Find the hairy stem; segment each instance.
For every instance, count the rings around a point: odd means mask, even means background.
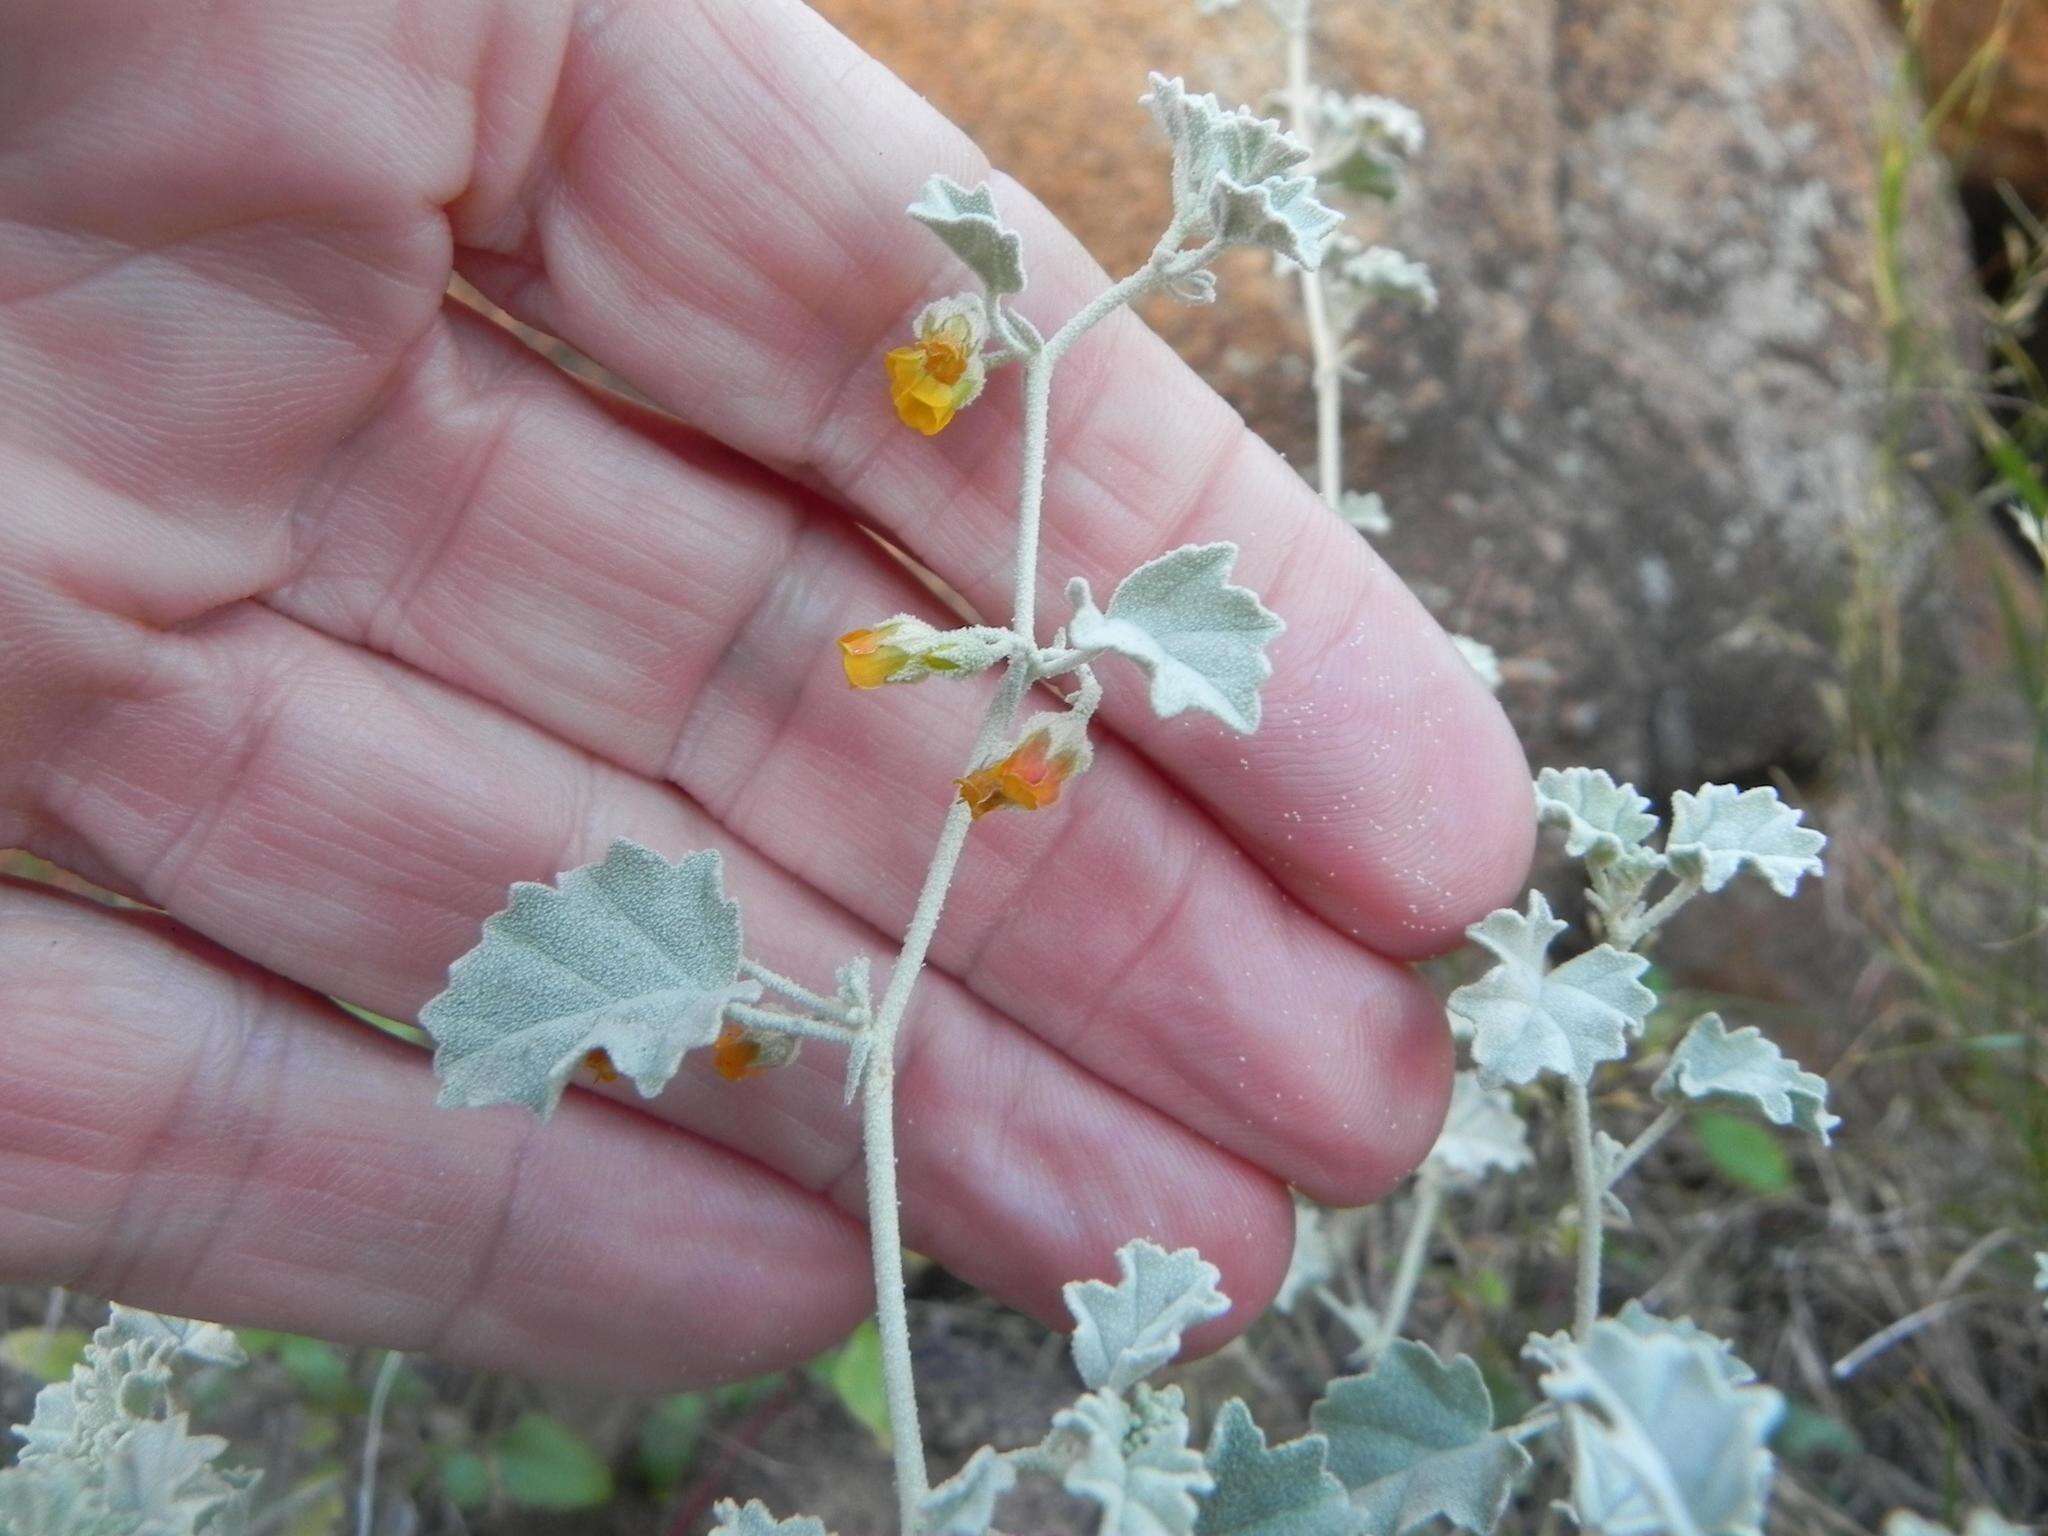
[[[1625,919],[1614,941],[1624,949],[1637,950],[1666,922],[1702,891],[1702,885],[1699,877],[1685,877],[1646,911]]]
[[[902,1533],[911,1536],[920,1528],[920,1505],[930,1486],[919,1426],[904,1290],[894,1115],[896,1038],[941,915],[972,821],[968,805],[953,799],[873,1025],[873,1055],[863,1083],[862,1131],[877,1313]],[[1006,737],[1036,671],[1035,599],[1052,373],[1061,357],[1089,328],[1151,288],[1206,265],[1218,249],[1214,243],[1191,252],[1179,249],[1183,232],[1177,223],[1144,266],[1100,294],[1029,355],[1024,364],[1024,423],[1011,629],[1021,643],[986,714],[964,772],[981,767]]]
[[[1605,1193],[1595,1162],[1589,1085],[1572,1079],[1567,1084],[1567,1100],[1570,1113],[1571,1146],[1580,1226],[1574,1313],[1574,1336],[1584,1340],[1598,1316],[1604,1232],[1602,1206]]]
[[[1609,1175],[1606,1186],[1611,1189],[1650,1151],[1664,1139],[1684,1118],[1677,1108],[1666,1107],[1623,1151]]]
[[[371,1536],[374,1525],[377,1479],[385,1419],[391,1394],[404,1358],[400,1351],[392,1350],[386,1352],[376,1377],[367,1411],[367,1425],[362,1455],[362,1469],[357,1498],[357,1536]]]
[[[850,1028],[859,1027],[859,1022],[842,1002],[825,996],[752,960],[742,959],[741,974],[760,983],[768,991],[778,993],[812,1014]]]
[[[733,1003],[726,1006],[723,1012],[725,1017],[740,1025],[789,1035],[802,1039],[815,1039],[835,1044],[850,1045],[859,1031],[829,1021],[788,1014],[744,1004]]]
[[[1378,1328],[1370,1346],[1370,1358],[1378,1359],[1399,1336],[1414,1297],[1440,1209],[1443,1190],[1441,1174],[1436,1167],[1426,1165],[1418,1176],[1407,1230],[1395,1275]]]
[[[1329,506],[1338,507],[1342,491],[1341,415],[1343,364],[1330,322],[1324,287],[1319,272],[1302,267],[1299,272],[1303,309],[1310,345],[1316,406],[1318,491]],[[1287,94],[1290,130],[1304,145],[1313,148],[1308,109],[1311,90],[1309,70],[1310,48],[1308,8],[1304,5],[1300,19],[1287,30]]]

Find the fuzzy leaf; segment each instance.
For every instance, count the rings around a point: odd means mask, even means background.
[[[1671,828],[1664,849],[1671,867],[1681,875],[1699,879],[1705,892],[1717,892],[1744,868],[1759,875],[1782,896],[1792,896],[1804,874],[1821,875],[1823,867],[1819,854],[1827,840],[1824,835],[1801,824],[1803,812],[1782,802],[1774,788],[1760,787],[1740,792],[1726,784],[1707,784],[1695,795],[1680,790],[1673,797]]]
[[[509,907],[485,921],[481,942],[452,965],[448,987],[425,1006],[419,1020],[436,1040],[434,1066],[444,1082],[439,1101],[444,1107],[518,1103],[548,1117],[574,1071],[589,1051],[603,1049],[618,1072],[632,1079],[643,1097],[653,1097],[671,1079],[686,1052],[716,1040],[726,1004],[760,997],[759,983],[737,979],[742,942],[738,906],[723,895],[719,854],[698,851],[675,863],[630,840],[618,839],[600,862],[566,872],[555,887],[525,881],[512,886]]]
[[[1341,494],[1338,506],[1339,515],[1352,526],[1367,536],[1380,536],[1392,531],[1392,521],[1381,495],[1376,492],[1347,492]]]
[[[1967,1514],[1961,1527],[1961,1536],[2034,1536],[2032,1529],[2008,1520],[1992,1509],[1981,1507],[1972,1510]],[[1887,1516],[1882,1527],[1882,1536],[1956,1536],[1948,1526],[1906,1510],[1897,1510]]]
[[[212,1464],[228,1447],[219,1436],[191,1436],[183,1413],[169,1419],[138,1422],[121,1437],[108,1456],[105,1477],[107,1507],[139,1536],[219,1536],[247,1525],[247,1479],[230,1479]]]
[[[1731,1099],[1742,1101],[1775,1125],[1796,1126],[1826,1144],[1840,1119],[1826,1110],[1827,1080],[1798,1066],[1754,1025],[1729,1031],[1717,1014],[1708,1013],[1695,1022],[1654,1087],[1655,1096],[1668,1103],[1680,1098],[1698,1100]]]
[[[77,1464],[65,1462],[13,1466],[0,1471],[0,1531],[9,1536],[134,1536],[133,1524],[125,1517],[114,1515],[106,1506],[99,1480]]]
[[[1756,1371],[1735,1355],[1732,1343],[1709,1332],[1686,1317],[1666,1319],[1648,1311],[1639,1300],[1630,1299],[1613,1321],[1641,1336],[1668,1335],[1706,1347],[1724,1379],[1734,1386],[1748,1385],[1758,1380]]]
[[[1148,1241],[1135,1240],[1118,1249],[1116,1256],[1122,1278],[1114,1285],[1098,1280],[1071,1282],[1063,1287],[1063,1298],[1076,1323],[1070,1344],[1082,1382],[1092,1389],[1121,1393],[1175,1357],[1185,1330],[1227,1312],[1230,1302],[1216,1287],[1221,1272],[1190,1247],[1170,1252]]]
[[[1213,1427],[1205,1461],[1215,1488],[1202,1503],[1196,1525],[1197,1536],[1348,1536],[1357,1520],[1343,1485],[1325,1469],[1329,1445],[1323,1435],[1312,1435],[1269,1449],[1265,1437],[1241,1399],[1226,1402]]]
[[[1484,1535],[1497,1523],[1515,1482],[1530,1468],[1530,1458],[1516,1442],[1493,1432],[1492,1403],[1477,1364],[1463,1355],[1446,1365],[1424,1344],[1397,1339],[1367,1375],[1336,1380],[1311,1410],[1311,1424],[1330,1438],[1329,1466],[1350,1490],[1369,1536],[1402,1536],[1441,1516],[1459,1529]]]
[[[1342,216],[1316,200],[1313,177],[1293,173],[1309,159],[1309,150],[1274,121],[1262,119],[1244,108],[1224,110],[1213,95],[1189,95],[1181,81],[1154,74],[1144,103],[1167,136],[1173,151],[1173,194],[1176,219],[1191,238],[1215,236],[1227,242],[1259,244],[1311,270],[1320,262],[1325,241]]]
[[[1273,1303],[1274,1308],[1284,1314],[1290,1314],[1303,1296],[1331,1279],[1336,1272],[1337,1262],[1324,1222],[1324,1213],[1320,1207],[1296,1193],[1293,1198],[1295,1218],[1295,1234],[1289,1265]]]
[[[1599,1063],[1625,1055],[1627,1037],[1641,1033],[1656,997],[1639,979],[1650,963],[1645,957],[1601,945],[1552,969],[1546,956],[1550,945],[1567,925],[1556,919],[1541,892],[1530,892],[1526,914],[1501,908],[1468,930],[1469,938],[1496,954],[1500,962],[1478,980],[1454,991],[1447,1004],[1454,1023],[1471,1033],[1473,1057],[1487,1086],[1527,1082],[1546,1070],[1586,1083]]]
[[[1604,864],[1642,846],[1659,824],[1649,809],[1650,801],[1629,784],[1617,784],[1605,770],[1576,767],[1560,770],[1546,767],[1539,772],[1535,782],[1538,824],[1563,829],[1567,856]]]
[[[1493,647],[1470,636],[1454,633],[1450,639],[1462,658],[1489,692],[1498,694],[1503,682],[1500,659]]]
[[[1054,1431],[1075,1443],[1076,1453],[1062,1477],[1068,1491],[1097,1503],[1103,1510],[1098,1536],[1191,1536],[1197,1514],[1197,1496],[1210,1492],[1214,1483],[1199,1454],[1188,1447],[1189,1425],[1180,1389],[1137,1388],[1129,1401],[1110,1392],[1089,1393],[1053,1418]]]
[[[721,1499],[713,1507],[715,1523],[711,1536],[829,1536],[823,1522],[815,1517],[799,1515],[777,1521],[767,1506],[758,1500],[750,1500],[743,1506],[730,1499]]]
[[[1453,1180],[1477,1180],[1494,1171],[1517,1171],[1533,1163],[1526,1127],[1506,1089],[1485,1087],[1474,1072],[1460,1071],[1454,1076],[1453,1091],[1445,1122],[1427,1161]]]
[[[115,1304],[110,1309],[109,1327],[116,1342],[135,1342],[152,1348],[167,1347],[179,1362],[235,1368],[247,1363],[248,1357],[231,1330],[214,1323],[172,1317]]]
[[[933,231],[985,285],[993,296],[1018,294],[1025,285],[1020,237],[1001,222],[991,190],[985,183],[969,191],[941,174],[929,178],[918,200],[908,205],[907,214]]]
[[[1016,1468],[987,1445],[975,1451],[966,1464],[952,1477],[930,1490],[920,1503],[920,1532],[928,1536],[983,1536],[993,1522],[997,1502],[1017,1484]]]
[[[1070,644],[1087,651],[1114,651],[1137,663],[1150,677],[1150,704],[1161,719],[1195,708],[1211,713],[1242,734],[1256,731],[1260,717],[1260,689],[1272,671],[1264,648],[1285,626],[1250,590],[1226,582],[1238,552],[1236,544],[1187,545],[1145,563],[1120,582],[1105,612],[1096,608],[1086,580],[1076,577],[1067,588],[1075,613],[1069,628]]]
[[[1701,1536],[1757,1536],[1773,1464],[1765,1443],[1782,1410],[1782,1397],[1767,1387],[1732,1384],[1715,1343],[1666,1329],[1644,1332],[1610,1319],[1597,1322],[1582,1344],[1562,1335],[1531,1338],[1525,1353],[1550,1368],[1540,1381],[1545,1394],[1563,1409],[1572,1426],[1573,1504],[1579,1524],[1604,1536],[1657,1536],[1673,1527],[1654,1490],[1666,1487]]]

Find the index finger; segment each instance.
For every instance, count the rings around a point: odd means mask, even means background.
[[[1022,417],[1015,381],[1002,374],[944,436],[928,440],[899,425],[887,400],[880,359],[927,301],[970,286],[973,278],[901,210],[934,171],[972,185],[987,173],[976,150],[920,98],[795,0],[625,1],[571,34],[545,131],[511,208],[456,205],[466,271],[505,306],[587,351],[697,428],[826,488],[948,580],[993,621],[1007,616]],[[1178,543],[1229,540],[1244,548],[1235,574],[1290,624],[1274,647],[1265,723],[1255,747],[1203,725],[1150,719],[1137,688],[1112,684],[1108,719],[1215,816],[1299,899],[1374,948],[1404,957],[1438,951],[1521,883],[1533,833],[1526,765],[1499,709],[1415,598],[1206,385],[1132,315],[1118,315],[1077,346],[1055,382],[1039,584],[1046,629],[1066,612],[1060,593],[1074,574],[1105,590],[1142,561]],[[1109,281],[1037,201],[998,178],[1002,214],[1022,234],[1032,282],[1019,307],[1050,331]],[[1132,154],[1164,154],[1135,104],[1127,125]]]

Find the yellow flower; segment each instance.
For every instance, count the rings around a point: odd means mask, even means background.
[[[1032,730],[1008,756],[957,781],[961,799],[970,807],[974,819],[1008,806],[1032,811],[1057,802],[1064,782],[1082,764],[1077,750],[1055,751],[1049,729]]]
[[[842,663],[849,685],[861,689],[876,688],[886,683],[913,660],[911,653],[885,642],[897,626],[892,622],[872,628],[854,630],[838,638]]]
[[[737,1025],[727,1022],[722,1028],[714,1047],[713,1063],[719,1074],[728,1081],[736,1082],[758,1075],[768,1068],[760,1060],[763,1047]]]
[[[986,373],[981,357],[982,328],[978,301],[964,297],[940,301],[926,308],[915,323],[915,343],[887,352],[885,359],[893,403],[901,421],[928,436],[942,430],[959,410],[979,394]]]
[[[595,1083],[602,1085],[617,1081],[620,1076],[607,1050],[601,1047],[586,1051],[581,1064],[592,1074]]]

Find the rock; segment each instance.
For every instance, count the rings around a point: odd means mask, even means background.
[[[1924,0],[1918,8],[1916,44],[1929,100],[1937,100],[1981,59],[1985,78],[1968,86],[1970,96],[1940,124],[1940,141],[1968,183],[1990,190],[2006,182],[2037,211],[2048,209],[2048,4],[1985,0]]]
[[[1364,359],[1373,383],[1347,393],[1347,481],[1383,493],[1396,525],[1378,544],[1448,623],[1496,647],[1508,676],[1503,698],[1538,761],[1599,763],[1653,791],[1816,764],[1830,745],[1828,697],[1841,691],[1838,625],[1857,568],[1871,626],[1922,626],[1935,490],[1953,470],[1962,434],[1918,397],[1895,446],[1916,475],[1884,478],[1886,337],[1872,289],[1880,141],[1898,40],[1867,0],[1389,0],[1319,7],[1317,73],[1323,83],[1396,95],[1422,111],[1431,140],[1392,213],[1359,209],[1358,232],[1426,260],[1443,295],[1436,314],[1376,316]],[[1135,99],[1148,65],[1245,101],[1265,98],[1281,70],[1276,36],[1257,3],[1208,19],[1183,0],[984,0],[944,26],[890,0],[816,0],[820,9],[926,93],[1067,220],[1113,271],[1140,262],[1166,217],[1165,173]],[[1150,317],[1296,464],[1313,465],[1312,412],[1292,291],[1249,258],[1225,268],[1226,297],[1212,311],[1157,307]],[[1969,337],[1969,272],[1955,199],[1932,163],[1917,167],[1902,264],[1923,324],[1958,343]]]

